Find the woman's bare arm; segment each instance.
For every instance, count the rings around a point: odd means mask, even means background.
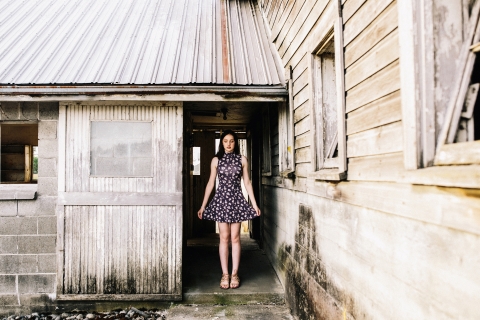
[[[249,198],[252,204],[252,206],[256,212],[259,217],[261,213],[261,212],[257,205],[253,191],[253,189],[251,181],[249,177],[248,165],[248,161],[246,157],[242,156],[242,168],[243,172],[242,176],[244,184],[245,187],[249,196]]]
[[[211,170],[209,180],[206,187],[205,192],[204,198],[201,207],[197,213],[198,217],[201,219],[209,198],[213,190],[217,173],[218,158],[214,157],[211,162]]]

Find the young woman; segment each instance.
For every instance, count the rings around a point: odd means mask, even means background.
[[[256,203],[251,182],[248,173],[248,163],[246,158],[240,154],[240,150],[236,133],[231,130],[225,130],[221,136],[218,151],[211,163],[211,171],[209,180],[206,187],[203,203],[198,213],[199,219],[204,219],[217,221],[219,225],[220,236],[219,253],[222,271],[220,285],[221,289],[238,288],[240,284],[238,273],[241,252],[240,235],[241,222],[260,216],[261,212]],[[214,187],[217,174],[218,174],[219,184],[214,197],[207,208],[206,206],[209,198]],[[242,193],[241,186],[241,181],[242,177],[251,202],[252,206],[248,204]],[[228,270],[229,246],[230,240],[232,244],[232,273],[230,277]]]

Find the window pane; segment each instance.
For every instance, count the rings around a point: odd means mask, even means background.
[[[91,175],[115,177],[152,176],[153,157],[152,146],[152,122],[103,121],[91,121],[91,128],[90,158],[91,162]]]

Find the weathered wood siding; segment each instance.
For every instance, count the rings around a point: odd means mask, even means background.
[[[65,127],[59,127],[64,133],[65,146],[59,152],[65,156],[60,162],[66,169],[59,174],[59,202],[62,206],[59,215],[59,229],[63,258],[60,275],[60,293],[65,300],[80,294],[79,299],[111,299],[134,298],[127,295],[144,295],[143,298],[164,296],[167,300],[181,298],[182,192],[182,109],[180,103],[121,103],[117,105],[97,102],[61,105],[60,119],[65,121]],[[152,123],[152,144],[153,168],[151,176],[139,177],[103,177],[90,175],[90,135],[91,121],[144,121]]]
[[[480,301],[480,260],[477,253],[480,248],[480,191],[476,189],[463,189],[454,186],[475,186],[474,180],[479,178],[478,172],[465,167],[451,168],[432,168],[409,172],[404,166],[398,24],[398,9],[396,0],[342,0],[342,14],[344,26],[344,38],[347,157],[347,181],[333,183],[312,178],[311,158],[311,97],[308,69],[309,56],[331,28],[336,11],[333,1],[323,0],[282,1],[278,0],[261,0],[260,5],[271,30],[271,40],[278,50],[286,71],[291,66],[293,73],[295,140],[295,179],[282,178],[274,167],[279,158],[275,148],[279,130],[271,122],[273,176],[263,178],[264,241],[268,254],[285,286],[289,305],[300,318],[338,319],[434,319],[474,318],[479,315],[475,307]]]

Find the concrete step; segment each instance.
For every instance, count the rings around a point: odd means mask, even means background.
[[[283,305],[285,300],[284,290],[277,276],[266,255],[259,247],[257,243],[246,235],[242,236],[242,250],[239,274],[241,285],[238,289],[220,289],[219,284],[222,273],[218,253],[218,234],[200,239],[192,239],[187,242],[187,246],[184,250],[183,265],[183,303],[190,304],[219,304],[223,305],[268,304]]]

